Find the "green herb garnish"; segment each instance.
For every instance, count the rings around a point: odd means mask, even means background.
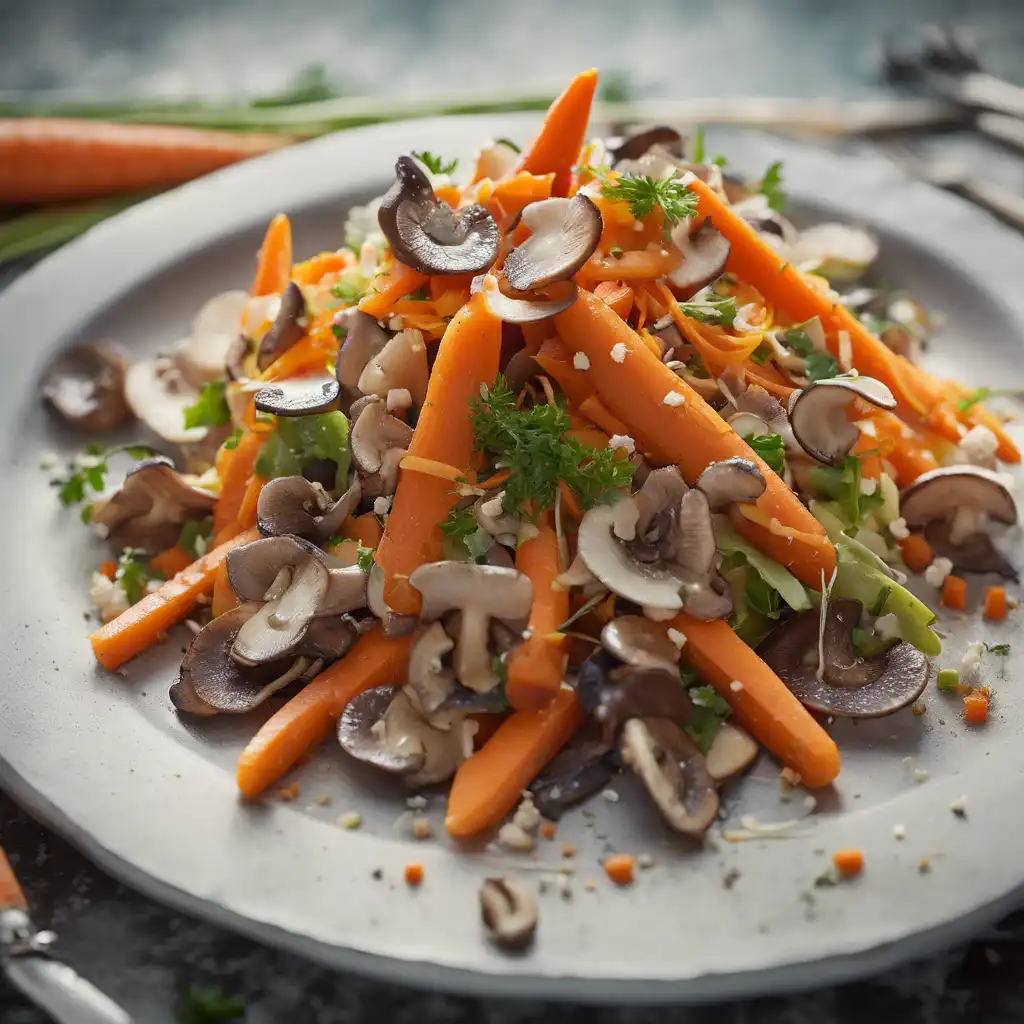
[[[839,375],[839,365],[837,361],[829,352],[814,351],[805,358],[805,372],[810,384],[826,379],[831,379]]]
[[[772,357],[773,353],[771,346],[765,343],[761,343],[750,355],[751,360],[759,365],[763,365]]]
[[[562,403],[538,404],[526,409],[516,409],[516,397],[499,373],[493,388],[471,402],[471,417],[477,448],[496,456],[498,468],[508,468],[509,476],[504,486],[502,507],[508,513],[518,513],[530,500],[535,514],[554,505],[560,482],[564,482],[578,497],[584,509],[615,500],[632,479],[634,468],[630,461],[620,457],[614,448],[597,449],[565,436],[572,425]]]
[[[177,1012],[178,1024],[229,1024],[243,1019],[245,1014],[245,1003],[241,996],[226,997],[219,986],[211,987],[192,987],[182,995]]]
[[[198,558],[205,554],[208,548],[208,544],[213,532],[213,520],[211,516],[201,520],[188,520],[183,523],[177,546],[188,553],[194,558]]]
[[[438,155],[428,151],[413,151],[411,155],[418,160],[427,168],[430,173],[437,175],[443,175],[451,174],[456,168],[458,163],[457,159],[447,161]]]
[[[478,524],[473,505],[462,508],[453,508],[446,519],[440,526],[441,531],[467,556],[479,562],[485,558],[490,548],[491,538]]]
[[[347,329],[345,326],[338,324],[332,324],[331,329],[333,335],[338,341],[343,342],[347,335]]]
[[[138,603],[147,592],[147,584],[152,580],[163,580],[164,576],[151,570],[149,566],[149,554],[143,550],[134,548],[125,548],[119,557],[113,581],[122,588],[131,606]]]
[[[357,305],[365,292],[366,286],[363,280],[341,279],[331,287],[331,295],[347,306]]]
[[[1008,643],[1004,643],[1000,644],[992,645],[985,644],[984,646],[987,653],[1003,656],[1008,656],[1011,650],[1011,645]]]
[[[184,410],[184,426],[187,430],[200,427],[214,427],[226,425],[231,419],[230,410],[226,400],[227,379],[222,379],[204,384],[195,403]]]
[[[770,208],[777,211],[784,209],[787,203],[787,197],[782,186],[782,164],[779,160],[771,164],[754,190],[765,195]]]
[[[785,468],[785,450],[782,436],[775,434],[769,434],[755,435],[751,434],[743,438],[746,442],[761,459],[777,474],[781,474]]]
[[[85,454],[67,465],[65,476],[52,480],[50,484],[58,488],[58,496],[62,505],[69,506],[83,502],[90,490],[96,493],[103,492],[105,485],[105,477],[109,470],[108,461],[113,455],[124,452],[137,461],[161,454],[156,449],[140,444],[123,445],[105,449],[100,445],[92,443],[86,446]],[[89,520],[83,515],[84,522]]]
[[[592,168],[593,173],[603,182],[602,195],[607,199],[628,204],[632,216],[637,220],[643,220],[657,208],[661,209],[664,219],[665,236],[668,237],[672,226],[696,213],[698,206],[698,198],[680,178],[673,176],[657,179],[644,175],[625,174],[615,179],[608,178],[608,168]]]
[[[705,161],[705,143],[704,130],[702,126],[697,126],[694,133],[691,151],[691,162],[694,164],[703,164]]]
[[[731,712],[729,705],[712,687],[704,685],[691,688],[689,694],[694,707],[690,725],[685,729],[697,743],[704,754],[709,750],[721,726]]]
[[[730,296],[725,298],[679,303],[679,308],[683,315],[704,323],[732,325],[737,312],[736,298]]]
[[[976,404],[990,397],[992,393],[992,389],[985,387],[980,387],[972,392],[969,396],[956,402],[956,409],[961,412],[966,411]]]
[[[223,446],[225,450],[234,450],[238,445],[243,434],[243,429],[237,426],[232,432],[228,439],[224,442]]]
[[[359,543],[357,551],[357,565],[360,571],[368,573],[372,570],[374,563],[374,556],[376,548],[366,547]]]

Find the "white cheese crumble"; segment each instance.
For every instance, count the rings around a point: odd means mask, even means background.
[[[742,682],[738,680],[732,680],[729,685],[732,692],[736,693],[740,692],[745,688]]]
[[[590,361],[587,355],[582,352],[576,352],[573,357],[573,364],[576,369],[583,371],[590,369]]]
[[[895,639],[900,637],[900,624],[897,616],[893,613],[887,613],[877,618],[874,627],[877,634],[886,640]]]
[[[860,493],[867,496],[873,495],[876,491],[878,486],[877,480],[866,478],[862,478],[860,482]]]
[[[684,405],[686,402],[686,398],[682,393],[675,391],[671,391],[666,394],[663,400],[664,404],[671,407],[676,407]]]
[[[610,355],[613,361],[617,363],[624,363],[627,352],[625,344],[621,342],[614,344],[610,352]]]
[[[972,685],[978,681],[984,645],[980,642],[971,642],[967,646],[961,660],[959,672],[961,682],[965,685]]]
[[[950,559],[941,556],[934,559],[924,572],[924,579],[931,586],[937,588],[941,588],[945,580],[951,572],[953,567]]]
[[[894,540],[898,541],[907,539],[910,535],[910,531],[903,517],[899,517],[893,520],[888,524],[889,531]]]
[[[387,514],[391,506],[392,498],[389,496],[380,496],[375,499],[373,505],[373,510],[375,514],[383,516],[383,515]]]
[[[99,610],[101,621],[106,624],[128,609],[129,603],[124,589],[101,573],[93,572],[89,594],[93,604]]]
[[[649,853],[639,853],[636,859],[637,865],[640,869],[645,870],[652,868],[654,865],[654,858]]]
[[[967,799],[966,795],[960,795],[950,803],[950,810],[955,814],[959,816],[965,816],[967,807]]]
[[[906,838],[906,829],[904,825],[900,824],[893,825],[893,835],[894,839],[901,841]]]
[[[668,638],[680,651],[687,641],[686,635],[673,627],[669,627],[667,631]]]
[[[606,789],[602,791],[601,795],[604,800],[610,803],[615,803],[619,802],[620,796],[617,792],[611,789]]]
[[[622,449],[631,455],[635,453],[635,443],[633,438],[628,435],[620,435],[616,434],[611,436],[608,447],[614,450]]]
[[[761,307],[754,303],[748,303],[738,308],[735,315],[732,326],[734,330],[743,333],[749,333],[761,330],[761,323],[754,323],[751,318],[759,312]]]

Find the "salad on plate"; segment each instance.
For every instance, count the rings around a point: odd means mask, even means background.
[[[268,702],[275,709],[240,755],[236,780],[243,797],[263,795],[316,745],[334,736],[347,755],[400,778],[409,788],[446,787],[446,831],[461,839],[495,828],[506,849],[528,848],[532,832],[631,772],[674,832],[700,838],[718,817],[721,792],[764,751],[808,788],[828,787],[841,771],[833,720],[891,715],[920,701],[942,645],[933,625],[939,607],[1002,621],[1013,606],[1007,536],[1018,517],[1007,467],[1021,456],[984,393],[931,375],[918,361],[934,324],[909,294],[870,283],[878,242],[864,228],[824,222],[800,230],[787,218],[779,164],[754,181],[735,178],[726,160],[664,126],[586,139],[597,72],[585,71],[555,101],[528,147],[491,140],[466,164],[427,151],[397,154],[394,183],[378,200],[349,212],[343,245],[296,261],[286,215],[270,221],[251,287],[209,298],[185,338],[156,358],[132,359],[111,344],[87,344],[62,355],[43,380],[43,399],[64,421],[93,434],[136,422],[150,437],[130,446],[91,444],[58,481],[60,499],[112,543],[114,556],[94,573],[91,593],[102,623],[90,640],[99,664],[114,671],[185,621],[195,632],[168,697],[181,716],[243,715]],[[937,686],[960,694],[968,723],[985,722],[991,695],[979,682],[973,664],[937,673]],[[482,897],[485,913],[513,898],[496,882]],[[968,600],[967,575],[984,573],[983,590]],[[607,866],[614,881],[629,880],[630,862]]]

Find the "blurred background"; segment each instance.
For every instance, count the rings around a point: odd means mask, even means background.
[[[604,101],[635,101],[641,118],[646,101],[767,97],[846,101],[937,97],[951,78],[912,74],[898,89],[881,74],[883,43],[900,52],[917,53],[926,24],[967,25],[986,71],[1024,85],[1024,2],[1018,0],[808,0],[627,0],[483,2],[479,0],[34,0],[0,0],[0,116],[68,112],[219,126],[295,129],[288,112],[297,103],[318,103],[306,135],[349,123],[449,109],[454,96],[465,106],[543,106],[578,69],[600,65]],[[63,955],[147,1024],[182,1022],[181,994],[220,986],[250,1022],[435,1021],[576,1021],[641,1024],[658,1021],[846,1024],[876,1016],[924,1024],[981,1019],[992,1022],[1024,1020],[1024,924],[1014,919],[972,945],[872,982],[800,997],[694,1011],[627,1011],[498,1004],[413,993],[342,977],[163,909],[93,869],[74,850],[30,820],[0,793],[0,834],[43,924],[61,931]],[[951,159],[1012,195],[1024,195],[1024,161],[1015,150],[978,135],[972,113],[956,108],[953,128],[899,134],[880,141],[827,138],[826,146],[881,146],[916,172],[928,174],[935,159]],[[6,205],[0,229],[0,287],[50,246],[109,212],[109,205],[58,210],[34,201]],[[34,1024],[44,1019],[0,983],[0,1022]]]

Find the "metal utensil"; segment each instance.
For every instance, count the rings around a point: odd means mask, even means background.
[[[0,966],[12,985],[60,1024],[132,1024],[131,1018],[112,1001],[68,966],[53,958],[49,950],[56,938],[53,932],[36,930],[28,914],[27,901],[4,852],[0,847]]]

